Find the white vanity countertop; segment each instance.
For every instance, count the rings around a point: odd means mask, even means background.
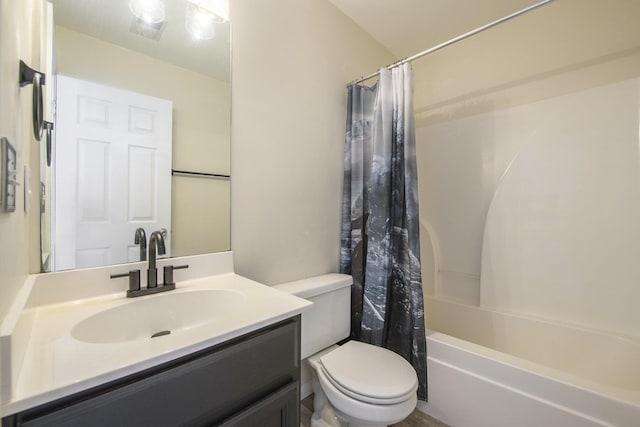
[[[2,405],[2,417],[105,383],[237,337],[298,314],[312,304],[308,301],[286,294],[233,273],[227,273],[202,278],[178,282],[176,290],[137,298],[126,298],[123,292],[80,300],[25,308],[20,316],[29,316],[32,325],[21,369],[17,374],[11,397]],[[243,298],[240,310],[231,310],[223,316],[212,315],[215,320],[189,328],[185,328],[160,337],[112,343],[90,343],[77,340],[71,334],[72,327],[92,315],[117,306],[134,303],[139,300],[173,294],[197,291],[209,289],[222,289],[241,294]]]

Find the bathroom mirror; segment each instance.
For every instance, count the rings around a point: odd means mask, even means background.
[[[49,98],[54,100],[45,109],[45,119],[53,122],[53,159],[51,167],[47,166],[46,146],[41,145],[41,177],[40,190],[42,271],[55,271],[139,261],[143,252],[134,241],[137,228],[144,228],[147,240],[154,230],[163,231],[168,256],[182,256],[230,250],[230,22],[210,13],[209,3],[196,0],[165,0],[140,2],[125,0],[48,0],[44,19],[41,56],[50,68]],[[153,2],[160,6],[158,10],[143,9]]]

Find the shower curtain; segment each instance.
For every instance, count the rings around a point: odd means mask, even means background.
[[[427,399],[426,372],[426,350],[422,285],[420,263],[417,182],[413,109],[413,83],[410,65],[405,64],[392,70],[382,69],[378,83],[373,87],[350,85],[348,92],[348,100],[341,250],[341,272],[353,275],[351,338],[387,348],[401,355],[413,365],[419,377],[418,399]]]

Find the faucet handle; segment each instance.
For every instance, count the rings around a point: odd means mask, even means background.
[[[169,265],[163,267],[163,276],[164,282],[163,286],[175,286],[175,283],[173,279],[173,271],[179,269],[185,269],[189,267],[188,265],[184,265],[178,266]]]
[[[127,297],[133,292],[140,291],[140,269],[135,269],[137,270],[132,270],[127,273],[118,274],[114,274],[110,275],[111,279],[117,278],[128,277],[129,279],[129,289],[127,292]]]

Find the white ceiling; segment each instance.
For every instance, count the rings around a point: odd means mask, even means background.
[[[339,9],[348,16],[399,59],[415,54],[464,33],[538,2],[540,0],[329,0]]]
[[[144,54],[224,81],[230,81],[230,23],[218,24],[216,30],[216,36],[212,41],[195,41],[185,30],[185,16],[186,0],[165,0],[167,25],[159,41],[152,40],[130,32],[133,17],[128,7],[129,0],[50,0],[54,8],[54,18],[55,24]]]

